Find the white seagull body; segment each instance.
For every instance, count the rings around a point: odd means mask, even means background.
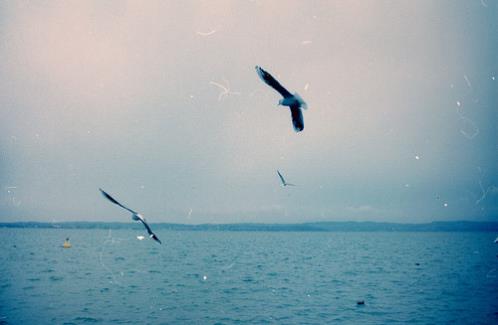
[[[296,93],[292,94],[286,89],[269,73],[258,66],[256,66],[256,70],[259,76],[263,81],[282,95],[283,99],[279,100],[279,105],[287,106],[290,108],[293,126],[295,131],[298,132],[302,131],[304,128],[304,124],[303,117],[301,109],[307,109],[307,106],[303,99]]]
[[[295,184],[287,183],[286,181],[280,172],[277,169],[277,173],[281,181],[282,185],[282,186],[286,187],[284,186],[296,186]]]
[[[99,189],[104,197],[113,203],[128,211],[132,213],[132,219],[136,221],[140,221],[143,224],[147,231],[149,235],[149,237],[161,244],[161,242],[157,236],[153,233],[150,227],[143,216],[136,212],[123,205],[116,200],[103,190]]]

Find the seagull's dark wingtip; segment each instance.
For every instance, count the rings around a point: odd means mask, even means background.
[[[155,234],[151,236],[153,240],[154,240],[160,244],[162,245],[162,243],[160,239],[155,235]]]

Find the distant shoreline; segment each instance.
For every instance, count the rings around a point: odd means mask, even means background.
[[[267,223],[245,223],[223,224],[199,224],[195,225],[171,223],[160,223],[152,224],[155,229],[163,229],[181,231],[257,231],[280,232],[332,232],[336,231],[353,232],[393,231],[416,232],[498,232],[498,222],[458,221],[443,221],[427,223],[413,224],[378,222],[347,222],[314,222],[285,224]],[[80,221],[76,222],[0,222],[0,228],[31,228],[54,229],[141,229],[141,225],[137,223],[119,222],[87,222]]]

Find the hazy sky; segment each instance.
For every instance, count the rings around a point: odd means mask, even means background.
[[[410,222],[423,222],[437,220],[498,220],[498,1],[132,1],[98,0],[92,1],[1,1],[0,9],[0,221],[30,220],[45,221],[83,220],[130,221],[129,214],[106,201],[97,190],[100,186],[119,200],[142,213],[152,222],[290,222],[336,220],[364,220]],[[259,80],[254,68],[258,64],[275,76],[292,92],[297,91],[310,106],[304,113],[305,130],[299,134],[293,131],[288,108],[277,107],[279,95]],[[278,185],[277,168],[297,187],[283,188]],[[220,90],[214,83],[229,85],[231,93],[220,98]]]

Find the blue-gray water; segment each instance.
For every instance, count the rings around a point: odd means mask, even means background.
[[[370,324],[408,323],[413,324],[498,324],[498,245],[493,244],[495,233],[376,233],[219,232],[186,232],[167,231],[157,232],[164,245],[147,240],[140,241],[135,238],[143,232],[131,230],[0,229],[0,324],[81,324],[90,323],[113,324],[250,324],[325,324],[329,323]],[[67,235],[71,238],[72,248],[63,250],[62,243]],[[365,300],[365,306],[357,306],[357,300]]]

